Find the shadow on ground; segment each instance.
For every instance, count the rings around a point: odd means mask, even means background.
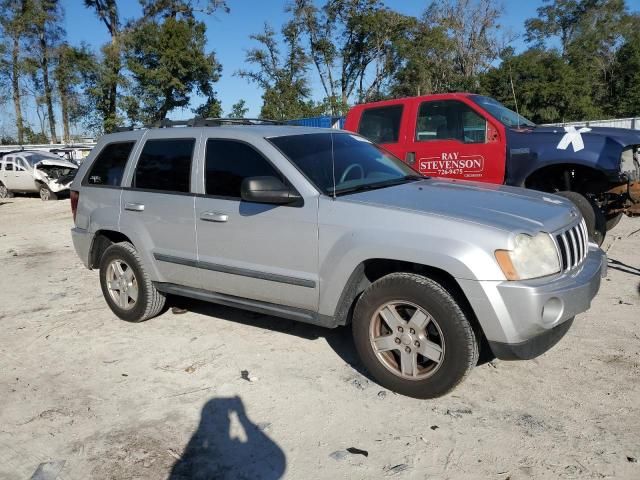
[[[339,327],[332,329],[320,327],[295,321],[214,304],[202,301],[181,297],[170,297],[169,302],[172,306],[176,306],[198,314],[210,316],[254,327],[267,329],[310,340],[324,338],[329,345],[342,360],[371,381],[375,382],[358,358],[353,341],[350,327]]]
[[[191,438],[180,459],[173,466],[168,480],[248,479],[272,480],[281,479],[286,469],[286,456],[280,447],[257,425],[248,418],[242,400],[238,397],[214,398],[208,401],[202,409],[200,422],[197,429]]]
[[[608,263],[608,268],[619,271],[629,274],[633,275],[640,276],[640,269],[626,264],[617,260],[609,258]]]

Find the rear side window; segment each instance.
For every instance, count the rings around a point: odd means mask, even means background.
[[[87,184],[92,185],[97,185],[120,186],[126,164],[135,142],[125,142],[113,143],[106,145],[98,155],[87,177]]]
[[[186,193],[190,191],[191,166],[195,139],[168,139],[148,140],[145,144],[137,164],[132,186],[135,188]]]
[[[12,171],[14,170],[13,165],[13,161],[11,160],[7,160],[5,166],[5,170],[8,171]]]
[[[403,107],[402,105],[394,105],[394,106],[366,109],[362,114],[360,121],[358,132],[375,143],[397,143],[399,138],[399,133]]]
[[[242,182],[246,177],[263,176],[273,176],[284,182],[283,178],[267,160],[252,147],[244,143],[230,140],[212,139],[207,141],[206,152],[205,181],[206,193],[210,195],[237,198],[241,198],[241,188]]]

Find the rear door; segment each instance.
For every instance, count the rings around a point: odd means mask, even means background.
[[[122,232],[130,236],[139,250],[143,252],[148,262],[152,262],[158,270],[159,281],[197,287],[197,270],[195,264],[197,258],[194,213],[194,196],[191,192],[192,171],[193,159],[199,135],[196,130],[184,129],[190,133],[167,139],[167,131],[160,130],[148,132],[130,177],[130,186],[123,189],[121,200],[121,212],[120,227]]]
[[[411,118],[413,124],[412,135],[407,139],[408,151],[415,155],[417,168],[423,175],[482,181],[493,183],[503,183],[505,170],[505,148],[499,137],[498,130],[495,125],[485,117],[481,111],[458,99],[430,100],[421,102]]]
[[[272,205],[247,202],[241,199],[241,185],[244,178],[258,176],[273,176],[291,185],[288,179],[255,146],[242,141],[226,138],[209,138],[206,142],[204,170],[204,195],[196,197],[196,218],[201,288],[220,293],[308,310],[316,310],[318,301],[318,262],[317,197],[307,197],[298,205]]]
[[[410,105],[406,105],[403,101],[391,104],[386,104],[382,106],[377,106],[367,107],[362,110],[357,127],[357,132],[377,144],[389,151],[412,166],[412,158],[407,158],[406,155],[407,148],[405,134],[406,129],[402,128],[403,122],[403,117],[407,115],[406,108]]]
[[[33,169],[23,157],[16,156],[14,159],[15,189],[22,191],[38,191],[33,174]]]

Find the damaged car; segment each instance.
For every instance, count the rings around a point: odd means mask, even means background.
[[[58,156],[50,153],[37,151],[19,151],[5,154],[0,160],[0,198],[12,197],[14,193],[38,193],[43,201],[54,200],[69,195],[69,188],[78,169],[77,165]]]

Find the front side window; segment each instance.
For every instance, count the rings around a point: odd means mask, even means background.
[[[391,106],[366,109],[362,114],[360,121],[358,132],[372,141],[381,144],[398,142],[401,121],[403,108],[401,104]]]
[[[416,131],[416,141],[447,140],[455,140],[465,143],[486,143],[486,135],[487,123],[484,118],[463,102],[453,100],[431,101],[422,103],[418,113]]]
[[[250,146],[242,142],[220,139],[208,139],[206,147],[205,186],[207,195],[227,197],[241,199],[241,186],[244,179],[249,177],[264,176],[273,176],[284,182],[284,178],[263,156]]]
[[[186,193],[190,191],[191,162],[196,139],[153,139],[146,142],[141,153],[137,164],[132,186],[133,188]]]
[[[88,185],[97,185],[120,186],[127,161],[132,150],[135,142],[128,142],[112,143],[105,146],[98,155],[92,166],[87,178]]]
[[[420,178],[409,166],[369,141],[359,136],[345,133],[319,133],[276,137],[268,139],[322,192],[330,196],[377,188],[381,188],[411,181]]]

